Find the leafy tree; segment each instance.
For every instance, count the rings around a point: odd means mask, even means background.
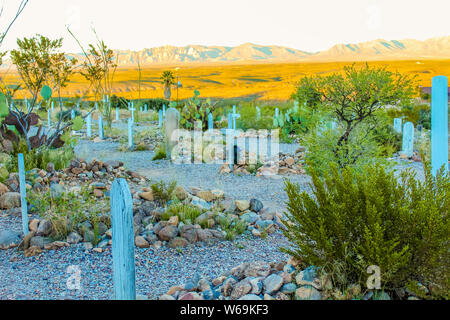
[[[162,83],[164,87],[164,95],[167,100],[170,100],[171,96],[171,86],[175,84],[175,79],[174,75],[172,71],[164,71],[160,79],[161,79]]]
[[[18,48],[11,51],[11,60],[16,65],[18,72],[25,87],[32,95],[31,104],[30,108],[23,110],[19,110],[14,104],[11,98],[12,109],[9,116],[5,120],[7,125],[14,125],[22,137],[26,139],[29,150],[45,145],[59,147],[65,143],[60,139],[64,131],[72,125],[70,121],[62,125],[61,121],[57,124],[56,129],[51,137],[36,137],[29,138],[28,133],[32,125],[38,124],[38,117],[33,111],[37,104],[39,95],[44,85],[52,83],[54,88],[58,90],[61,108],[62,104],[60,92],[61,88],[66,86],[70,76],[76,63],[76,59],[71,59],[67,57],[65,53],[60,51],[62,44],[62,38],[53,40],[41,35],[17,40]],[[43,100],[38,103],[42,104]]]
[[[90,84],[85,93],[86,94],[93,88],[95,101],[105,96],[111,97],[112,93],[112,86],[117,65],[118,56],[115,57],[112,49],[108,48],[104,41],[99,38],[95,30],[93,30],[97,40],[96,44],[89,44],[86,50],[72,32],[68,29],[69,33],[76,41],[83,52],[86,59],[82,63],[80,73]],[[111,104],[106,104],[101,106],[101,107],[109,128],[111,128],[112,120]]]
[[[348,142],[353,131],[360,125],[374,120],[377,111],[389,105],[409,103],[415,92],[415,85],[414,78],[388,71],[384,68],[372,68],[367,65],[357,70],[354,64],[344,68],[344,74],[334,74],[324,77],[306,77],[301,80],[293,97],[300,101],[309,103],[308,107],[314,109],[320,107],[334,115],[340,123],[343,128],[342,132],[338,139],[334,151],[335,155],[348,153]],[[376,125],[368,126],[369,131],[374,130]],[[341,167],[345,166],[338,160]]]

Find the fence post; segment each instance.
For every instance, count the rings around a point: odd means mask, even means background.
[[[99,129],[98,127],[99,133],[99,137],[102,141],[104,138],[103,121],[103,119],[101,115],[99,117],[98,123]]]
[[[131,148],[132,148],[134,144],[133,137],[133,122],[131,118],[129,118],[128,121],[128,147]]]
[[[87,137],[91,137],[92,135],[92,119],[91,114],[88,114],[86,118],[87,135]]]
[[[446,76],[437,76],[432,79],[431,110],[431,163],[433,175],[436,175],[437,172],[444,164],[445,172],[448,172],[448,81]]]
[[[133,200],[126,180],[121,178],[114,181],[111,188],[111,209],[112,241],[113,270],[114,298],[117,300],[136,300],[135,279],[135,267],[133,217]]]
[[[25,173],[24,158],[22,153],[21,152],[18,156],[19,181],[20,189],[21,206],[22,216],[22,222],[23,232],[25,236],[28,234],[29,230],[28,215],[26,195],[26,184]]]

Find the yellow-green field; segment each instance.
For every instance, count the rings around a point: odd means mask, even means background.
[[[319,62],[315,63],[254,64],[250,65],[211,65],[183,66],[178,70],[174,67],[149,67],[141,69],[141,89],[139,93],[139,74],[137,69],[127,68],[121,68],[117,69],[114,77],[113,90],[116,95],[134,99],[141,98],[163,98],[163,91],[159,78],[164,70],[172,70],[184,86],[178,90],[178,99],[184,99],[192,96],[195,89],[199,90],[202,97],[223,98],[237,98],[250,97],[261,100],[287,100],[293,91],[296,83],[300,78],[306,75],[325,75],[342,71],[344,66],[351,64],[348,62]],[[431,78],[437,75],[450,75],[450,60],[415,60],[411,61],[384,61],[368,62],[372,66],[386,66],[389,70],[417,76],[418,84],[424,86],[431,86]],[[62,96],[70,96],[81,95],[87,86],[87,82],[78,74],[71,79],[71,83],[62,92]],[[20,82],[18,75],[11,73],[1,75],[8,84],[16,84]],[[177,99],[177,90],[175,86],[172,91],[172,100]],[[19,91],[15,98],[22,98],[26,91]]]

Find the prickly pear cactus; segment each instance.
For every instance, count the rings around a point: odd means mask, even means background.
[[[41,91],[41,95],[44,100],[49,100],[52,95],[52,91],[50,87],[46,85],[42,87]]]
[[[6,97],[3,93],[0,93],[0,123],[2,122],[5,117],[9,114],[9,109]]]

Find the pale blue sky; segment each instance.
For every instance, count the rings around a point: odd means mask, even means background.
[[[444,0],[281,0],[83,0],[30,0],[29,4],[8,35],[3,45],[2,50],[14,48],[17,37],[31,36],[37,32],[52,38],[64,37],[65,50],[79,52],[78,48],[65,29],[65,24],[72,24],[72,29],[83,43],[94,41],[89,25],[94,25],[99,35],[111,48],[137,50],[145,48],[166,45],[184,46],[190,44],[235,46],[247,42],[268,45],[281,45],[308,51],[325,50],[337,43],[352,43],[383,38],[388,40],[412,38],[422,40],[433,37],[450,35],[450,0]],[[4,13],[0,21],[3,28],[20,0],[0,0],[4,7]]]

